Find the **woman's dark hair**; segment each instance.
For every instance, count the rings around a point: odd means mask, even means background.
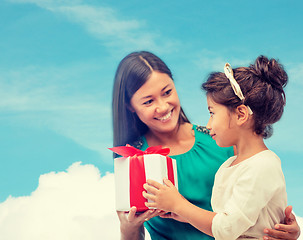
[[[172,74],[170,70],[164,62],[160,58],[149,52],[143,51],[139,52],[133,52],[128,55],[120,62],[115,75],[112,104],[113,134],[113,146],[123,146],[126,144],[130,144],[138,139],[148,131],[148,127],[139,119],[136,113],[130,110],[130,101],[135,92],[148,80],[152,72],[155,71],[167,74],[172,79]],[[185,122],[190,122],[181,108],[179,119],[179,124]]]
[[[269,59],[266,57],[261,55],[256,60],[254,64],[252,64],[248,67],[240,67],[233,70],[235,79],[239,84],[245,99],[241,101],[234,93],[229,80],[224,73],[220,72],[211,73],[206,82],[202,84],[202,87],[206,92],[216,103],[221,104],[227,107],[232,111],[238,106],[242,104],[250,107],[253,112],[254,126],[254,130],[257,134],[267,138],[272,135],[272,125],[280,119],[282,115],[286,101],[284,89],[288,81],[288,77],[282,65],[275,59]]]

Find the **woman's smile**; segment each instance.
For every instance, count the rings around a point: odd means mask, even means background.
[[[163,115],[165,116],[154,118],[161,121],[162,122],[166,122],[170,120],[172,115],[173,110],[169,111],[166,115]]]

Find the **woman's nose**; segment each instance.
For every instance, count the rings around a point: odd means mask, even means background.
[[[156,108],[156,112],[159,113],[166,112],[169,107],[169,104],[165,101],[159,101]]]

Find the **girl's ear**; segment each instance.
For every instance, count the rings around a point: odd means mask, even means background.
[[[241,125],[247,122],[249,118],[249,111],[247,107],[248,106],[246,106],[242,104],[243,105],[239,105],[236,109],[237,119],[239,124]]]

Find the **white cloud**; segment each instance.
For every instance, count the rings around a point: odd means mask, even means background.
[[[45,174],[40,176],[38,188],[29,196],[15,198],[10,197],[4,202],[0,204],[0,231],[1,239],[6,240],[16,239],[21,240],[30,240],[52,239],[61,240],[71,239],[75,240],[80,239],[94,240],[107,239],[118,239],[119,233],[118,219],[114,209],[114,179],[113,174],[107,174],[101,178],[97,168],[92,165],[82,165],[78,162],[70,166],[66,172],[51,173]]]
[[[230,63],[233,68],[233,66],[237,67],[241,66],[245,66],[251,63],[253,59],[249,60],[250,59],[238,59],[234,57],[230,56],[228,58],[224,58],[224,56],[220,53],[208,50],[209,49],[201,49],[203,50],[197,52],[195,57],[194,58],[194,64],[200,69],[204,71],[208,74],[213,71],[223,71],[223,68],[226,62]]]
[[[108,7],[90,5],[82,3],[82,1],[37,0],[10,0],[11,2],[18,3],[28,3],[35,4],[40,7],[49,10],[55,14],[59,14],[66,17],[69,21],[78,23],[88,32],[93,36],[101,40],[106,47],[111,47],[112,51],[117,51],[117,46],[119,50],[128,51],[135,49],[152,49],[153,51],[166,52],[173,50],[180,44],[176,39],[169,39],[161,36],[153,30],[149,30],[145,23],[145,21],[141,19],[132,19],[127,16],[124,16],[115,9]]]
[[[114,174],[108,173],[101,177],[98,169],[92,165],[82,165],[78,161],[69,167],[66,172],[52,172],[40,176],[38,188],[29,196],[15,198],[9,196],[6,201],[0,203],[0,232],[1,240],[10,240],[14,239],[23,240],[65,240],[69,239],[78,240],[98,240],[105,239],[110,240],[119,239],[119,221],[115,211]]]
[[[278,149],[280,149],[294,153],[300,153],[302,157],[303,150],[302,147],[302,142],[301,137],[303,133],[303,122],[302,124],[303,113],[301,110],[301,104],[303,101],[303,96],[302,92],[303,86],[302,80],[303,76],[303,63],[297,62],[299,63],[285,63],[284,65],[289,77],[288,83],[285,89],[286,97],[286,102],[285,111],[280,121],[274,125],[274,136],[268,140]]]
[[[100,97],[108,92],[108,89],[100,89],[99,95],[87,93],[73,89],[80,81],[76,81],[74,75],[85,76],[90,69],[84,69],[80,70],[76,66],[62,67],[55,67],[44,69],[40,67],[29,67],[9,72],[1,71],[0,84],[0,94],[2,97],[0,104],[0,115],[2,119],[9,118],[10,123],[17,123],[29,125],[35,128],[45,127],[62,135],[89,149],[97,152],[102,155],[104,160],[112,161],[111,155],[107,148],[111,138],[111,111],[109,102],[100,101]],[[73,80],[73,85],[68,81]]]
[[[302,77],[303,79],[303,63],[291,63],[293,64],[288,64],[286,67],[286,72],[287,70],[290,80],[290,81],[294,81],[298,86],[302,88],[303,86]]]
[[[115,211],[114,174],[108,173],[101,177],[98,169],[92,165],[87,164],[82,166],[80,162],[76,162],[69,167],[66,172],[52,172],[40,176],[38,188],[29,196],[19,197],[8,197],[6,201],[0,203],[0,230],[1,240],[10,240],[14,239],[23,240],[65,240],[69,239],[78,240],[98,240],[105,239],[110,240],[119,239],[119,221]],[[303,230],[303,218],[297,215],[297,221]],[[150,235],[146,232],[146,239],[150,239]],[[299,239],[303,240],[303,235]]]

